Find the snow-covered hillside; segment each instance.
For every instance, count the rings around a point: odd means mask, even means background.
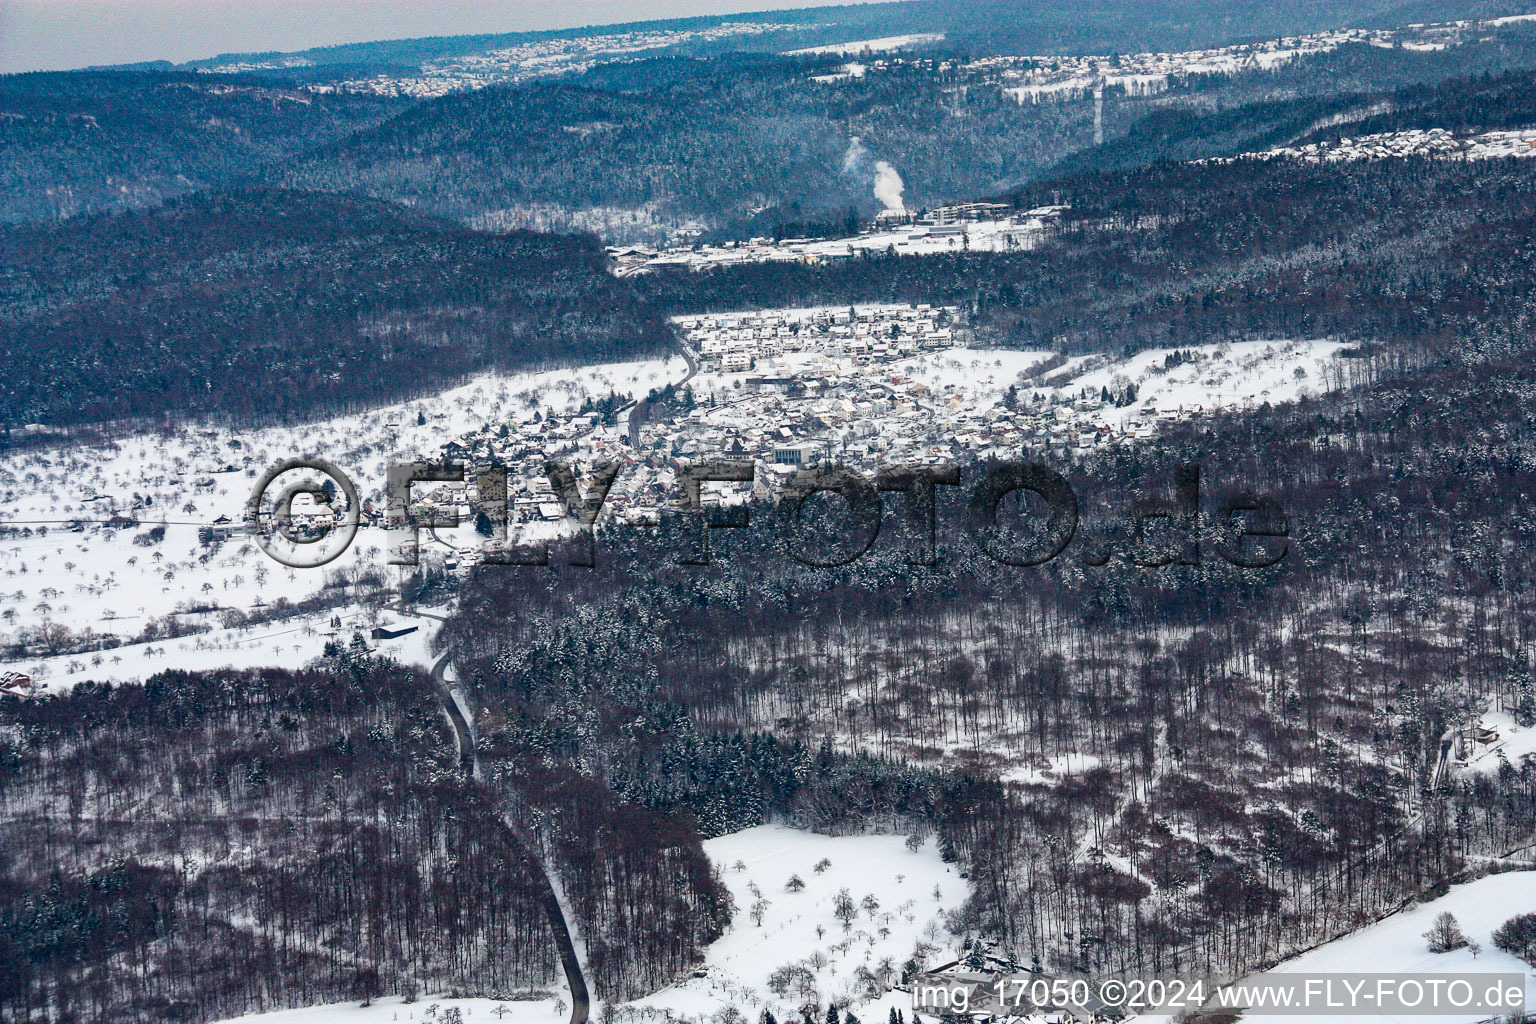
[[[437,396],[292,428],[244,429],[189,427],[162,434],[136,434],[108,443],[17,451],[0,455],[0,634],[9,637],[49,627],[121,637],[123,645],[91,652],[91,641],[60,644],[83,653],[28,658],[0,667],[29,673],[39,686],[68,685],[84,679],[133,679],[169,667],[195,669],[303,663],[321,653],[329,634],[348,642],[355,630],[419,625],[418,632],[383,644],[404,661],[424,662],[431,621],[384,612],[381,601],[357,602],[373,570],[381,585],[395,582],[384,553],[384,530],[363,528],[348,552],[323,569],[289,569],[270,559],[240,531],[218,546],[202,543],[199,528],[224,518],[240,524],[255,480],[274,462],[299,455],[326,458],[354,480],[363,499],[382,506],[386,467],[397,462],[440,459],[440,447],[469,430],[577,409],[590,395],[639,394],[685,373],[681,358],[480,378]],[[273,605],[310,599],[319,606],[313,615],[272,619]],[[134,642],[151,623],[177,623],[153,640]],[[235,629],[224,625],[232,612],[258,620]],[[114,515],[137,525],[111,526]]]
[[[557,997],[533,1000],[499,1000],[427,996],[406,1004],[398,997],[381,998],[365,1009],[356,1001],[242,1016],[219,1024],[365,1024],[456,1024],[454,1010],[463,1024],[562,1024],[568,1017]]]
[[[886,52],[918,45],[940,42],[945,38],[944,33],[915,33],[803,48],[786,52],[790,56],[819,55],[855,55],[867,52]]]
[[[1536,871],[1491,875],[1453,888],[1445,896],[1410,909],[1281,964],[1270,973],[1299,974],[1360,973],[1524,973],[1526,977],[1527,1007],[1536,1007],[1536,972],[1514,957],[1493,947],[1490,934],[1512,915],[1536,912]],[[1465,935],[1481,946],[1479,954],[1463,949],[1443,954],[1429,953],[1424,935],[1439,913],[1453,913]],[[1340,1014],[1326,1017],[1331,1024],[1472,1024],[1469,1017],[1424,1015],[1395,1017],[1390,1015],[1353,1016]],[[1284,1024],[1298,1020],[1296,1016],[1243,1014],[1243,1024]],[[1169,1018],[1147,1017],[1148,1024],[1162,1024]]]
[[[960,905],[967,885],[939,859],[931,843],[913,852],[896,836],[827,837],[778,826],[763,826],[705,842],[712,861],[722,870],[738,906],[732,927],[708,949],[702,971],[677,985],[613,1009],[619,1021],[715,1018],[728,1006],[752,1020],[766,1007],[780,1020],[793,1020],[802,1002],[842,999],[861,1021],[882,1024],[892,1007],[910,1011],[910,996],[903,992],[877,993],[882,975],[900,969],[908,957],[927,952],[930,967],[946,957],[957,941],[943,926],[943,912]],[[1272,973],[1525,973],[1528,1006],[1536,1006],[1536,972],[1491,944],[1491,933],[1513,914],[1536,911],[1536,872],[1511,872],[1456,886],[1448,893],[1279,965]],[[456,1007],[467,1024],[560,1024],[568,1008],[558,995],[528,1000],[422,998],[408,1005],[389,997],[366,1009],[350,1003],[242,1017],[239,1024],[375,1024],[403,1021],[444,1023],[446,1012]],[[1451,912],[1481,952],[1428,953],[1424,933],[1442,912]],[[1333,1016],[1329,1024],[1472,1024],[1460,1016]],[[845,890],[856,911],[846,931],[835,912],[839,893]],[[1243,1024],[1283,1024],[1292,1018],[1248,1013]],[[1146,1016],[1146,1024],[1170,1024],[1171,1017]],[[786,888],[792,877],[805,883],[797,892]]]
[[[738,907],[731,929],[708,949],[703,974],[633,1004],[693,1016],[712,1013],[729,1004],[754,1019],[767,1007],[780,1020],[790,1020],[804,1002],[847,1001],[854,1015],[873,1024],[884,1020],[890,1006],[911,1004],[908,996],[885,991],[911,956],[926,961],[950,949],[954,941],[943,925],[943,913],[958,908],[968,891],[953,866],[944,864],[931,841],[914,851],[897,835],[829,837],[778,826],[764,826],[706,841],[705,850],[722,871]],[[840,895],[851,901],[852,916],[846,927],[836,914]]]
[[[1372,134],[1296,147],[1274,149],[1252,155],[1261,158],[1287,157],[1311,163],[1328,163],[1409,157],[1433,157],[1471,160],[1536,156],[1536,130],[1515,130],[1460,134],[1439,128]]]
[[[809,30],[817,26],[758,22],[725,22],[714,26],[689,29],[654,29],[571,36],[556,35],[489,50],[473,51],[424,62],[412,74],[393,69],[367,78],[310,86],[316,92],[341,91],[430,98],[497,85],[579,73],[605,63],[653,54],[682,44],[708,42],[734,37]],[[253,57],[212,65],[208,70],[220,73],[258,72],[308,66],[311,62],[307,57],[292,55],[267,58]]]

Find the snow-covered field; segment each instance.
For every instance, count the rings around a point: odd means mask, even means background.
[[[1137,386],[1137,400],[1126,406],[1095,411],[1094,419],[1116,426],[1160,411],[1195,413],[1268,402],[1275,405],[1326,390],[1327,368],[1343,345],[1331,341],[1278,340],[1146,350],[1122,361],[1078,356],[1043,375],[1057,384],[1021,386],[1027,392],[1070,396],[1083,391],[1098,392],[1126,381]],[[982,406],[996,400],[1018,375],[1050,354],[1040,351],[985,350],[958,348],[946,353],[895,364],[905,375],[939,392],[956,388],[967,402]],[[1167,368],[1168,358],[1176,351],[1196,353],[1196,360]]]
[[[878,835],[830,837],[771,824],[708,840],[704,848],[732,891],[737,908],[731,928],[707,950],[701,975],[615,1009],[619,1020],[638,1021],[674,1016],[701,1019],[731,1005],[754,1021],[765,1006],[781,1020],[792,1020],[800,1004],[814,997],[822,1006],[832,998],[849,999],[849,1009],[869,1024],[883,1024],[891,1007],[910,1009],[910,995],[885,991],[880,979],[891,977],[915,951],[938,963],[948,956],[955,940],[943,926],[943,912],[957,908],[967,895],[966,883],[938,855],[932,840],[913,851],[901,836]],[[423,997],[410,1005],[388,997],[365,1009],[349,1003],[241,1017],[240,1024],[380,1024],[399,1021],[443,1023],[449,1008],[458,1008],[466,1024],[560,1024],[568,1007],[557,998],[523,1002]],[[847,928],[836,914],[839,894],[845,890],[856,912]],[[782,996],[773,990],[776,972],[789,979]],[[785,888],[793,876],[805,883],[798,892]]]
[[[434,997],[423,997],[406,1004],[397,997],[387,997],[375,1001],[365,1009],[356,1001],[243,1016],[220,1024],[318,1024],[395,1024],[399,1022],[416,1022],[420,1024],[450,1024],[453,1020],[452,1012],[456,1010],[464,1024],[560,1024],[568,1019],[554,999],[529,1001]]]
[[[137,434],[112,442],[0,454],[0,525],[18,531],[0,535],[0,629],[8,636],[50,624],[130,639],[141,635],[146,623],[172,616],[179,622],[212,627],[194,635],[1,665],[30,675],[40,687],[63,686],[85,679],[126,681],[169,667],[197,669],[303,663],[320,654],[332,634],[345,644],[357,629],[419,625],[418,632],[379,644],[406,662],[425,662],[433,620],[395,615],[375,604],[357,605],[337,591],[318,614],[226,629],[224,612],[259,613],[281,600],[296,602],[324,594],[328,584],[354,584],[368,571],[399,573],[386,564],[384,530],[363,527],[346,553],[323,569],[290,569],[272,560],[242,533],[213,548],[199,541],[199,527],[225,517],[239,524],[256,477],[280,459],[315,455],[334,463],[355,482],[363,499],[382,507],[386,466],[413,459],[436,460],[441,445],[488,425],[576,409],[589,395],[642,394],[685,373],[679,358],[510,375],[485,375],[440,395],[293,428],[237,429],[192,426],[167,434]],[[117,529],[104,523],[117,514],[139,524]],[[424,541],[424,559],[448,550]],[[157,523],[168,523],[160,540],[149,535]]]
[[[1137,400],[1126,407],[1101,412],[1102,420],[1118,427],[1133,419],[1170,412],[1195,413],[1257,405],[1267,402],[1274,406],[1328,390],[1327,368],[1344,346],[1338,342],[1298,340],[1245,342],[1184,348],[1200,357],[1196,361],[1167,367],[1172,349],[1152,349],[1098,368],[1064,384],[1061,390],[1113,388],[1118,377],[1137,385]]]

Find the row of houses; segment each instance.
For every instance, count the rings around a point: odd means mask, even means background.
[[[675,318],[674,324],[701,359],[701,368],[727,373],[745,373],[757,369],[760,363],[786,355],[812,353],[832,358],[848,358],[860,363],[893,361],[928,351],[947,349],[970,336],[954,308],[915,304],[750,312],[727,315],[706,315]]]

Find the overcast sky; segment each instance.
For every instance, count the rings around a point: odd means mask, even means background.
[[[181,61],[231,52],[301,49],[328,44],[441,35],[547,29],[680,17],[827,5],[830,0],[0,0],[0,72],[70,68],[161,59]]]

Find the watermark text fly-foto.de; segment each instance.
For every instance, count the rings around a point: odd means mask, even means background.
[[[1078,533],[1079,505],[1072,487],[1060,473],[1038,461],[975,464],[965,473],[954,465],[890,467],[870,477],[834,463],[798,470],[772,498],[770,522],[788,556],[806,566],[833,567],[854,563],[875,545],[884,517],[887,494],[900,521],[904,561],[915,566],[936,565],[939,488],[964,488],[964,528],[980,551],[1000,564],[1018,567],[1040,566],[1064,554]],[[1172,470],[1173,498],[1141,497],[1128,510],[1131,543],[1122,555],[1134,564],[1151,567],[1200,564],[1203,537],[1228,564],[1262,569],[1282,561],[1289,547],[1289,522],[1274,498],[1244,490],[1230,491],[1210,507],[1202,507],[1200,468],[1181,464]],[[259,479],[246,505],[246,528],[271,557],[294,568],[326,565],[348,549],[364,519],[356,487],[343,471],[323,459],[280,461]],[[465,485],[471,514],[485,535],[479,557],[484,564],[550,565],[552,543],[514,536],[507,468],[488,466],[473,473],[461,462],[418,462],[393,465],[387,472],[385,513],[390,565],[417,565],[422,531],[458,527],[464,520],[460,512],[424,510],[413,505],[412,487],[429,483]],[[715,531],[753,529],[752,506],[706,499],[705,484],[754,484],[758,475],[752,462],[702,461],[679,465],[674,507],[659,512],[655,522],[677,565],[709,565]],[[589,567],[596,565],[596,523],[621,466],[615,462],[596,466],[586,472],[584,492],[571,462],[547,461],[544,472],[565,519],[564,562]],[[813,526],[806,509],[824,495],[843,506],[835,536]],[[1085,566],[1104,566],[1115,555],[1111,549],[1082,547],[1077,556]],[[1001,514],[1007,500],[1033,504],[1036,512],[1020,516]],[[1158,545],[1147,540],[1155,523],[1162,523]]]
[[[961,971],[920,975],[910,985],[914,1015],[999,1019],[1055,1012],[1079,1018],[1120,1017],[1143,1014],[1206,1014],[1255,1012],[1270,1015],[1373,1016],[1458,1015],[1465,1019],[1492,1018],[1525,1010],[1525,978],[1519,973],[1263,973],[1232,982],[1209,977],[1049,975],[1029,972],[991,973]]]

